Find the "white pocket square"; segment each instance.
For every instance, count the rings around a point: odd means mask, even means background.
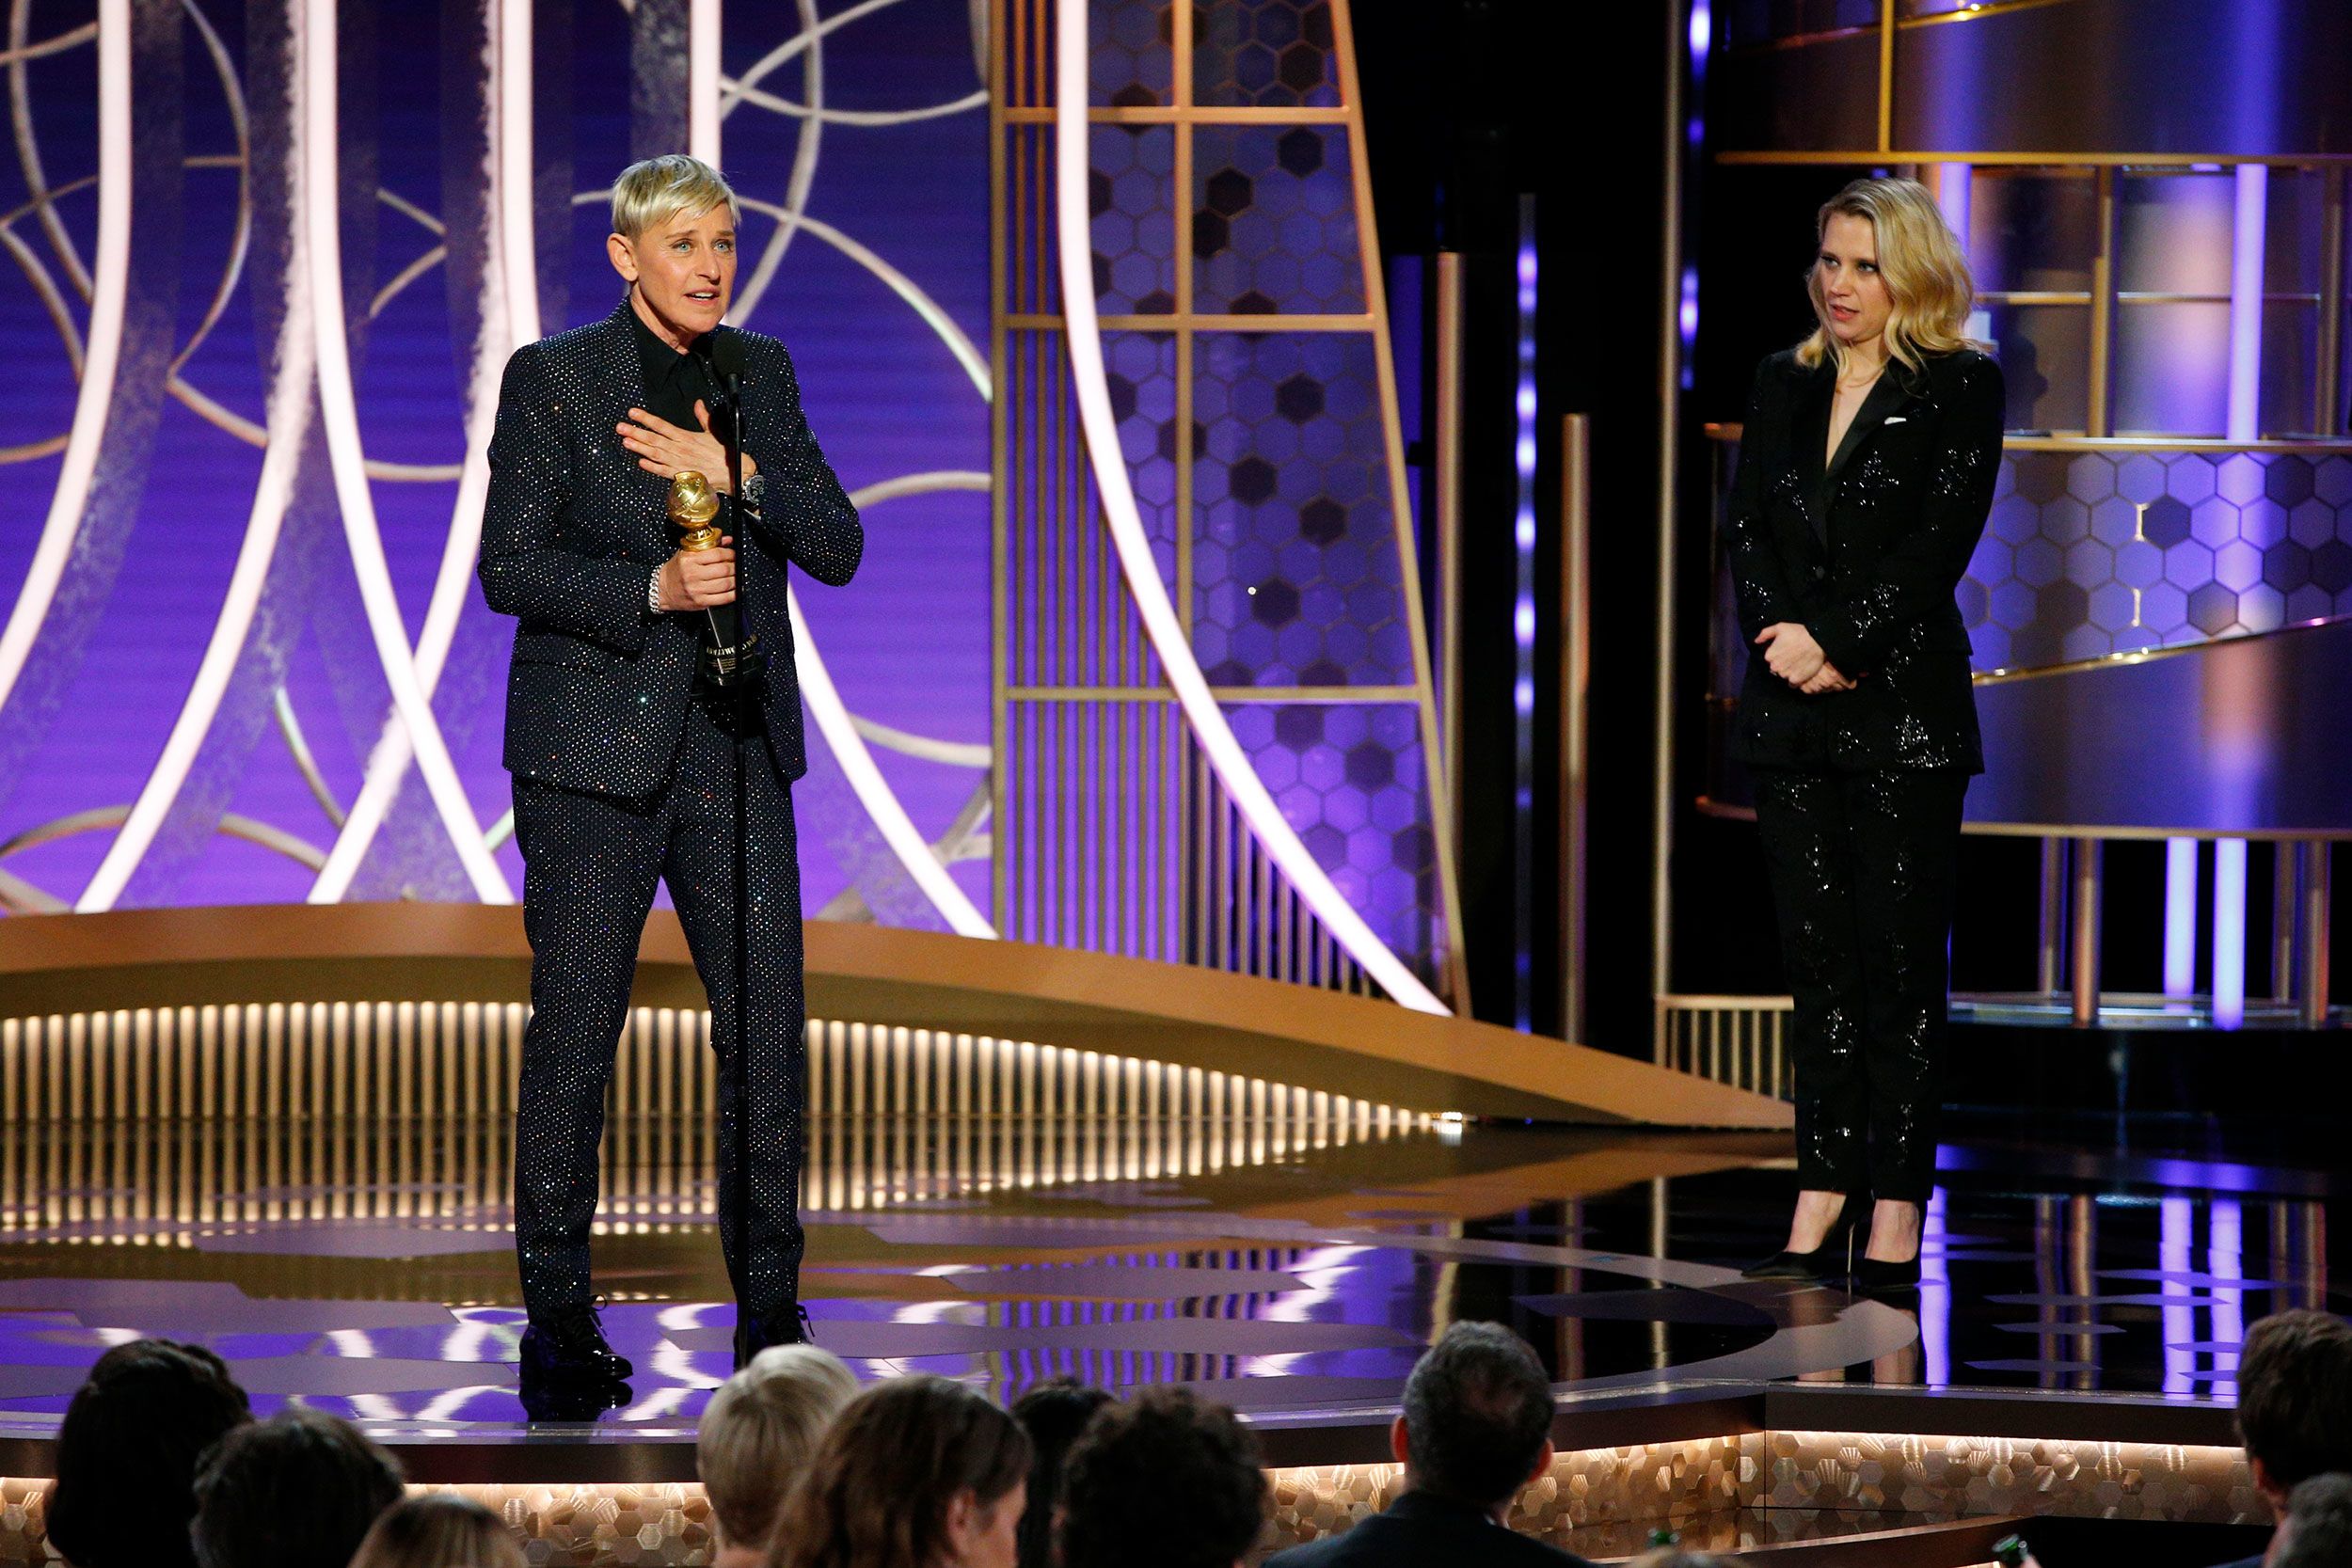
[[[1907,422],[1907,417],[1901,416],[1890,416],[1883,422],[1887,425],[1899,424]]]

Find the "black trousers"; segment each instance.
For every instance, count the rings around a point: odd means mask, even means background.
[[[1793,1054],[1800,1187],[1924,1204],[1931,1189],[1943,1083],[1950,935],[1962,805],[1969,777],[1958,771],[1893,769],[1847,773],[1756,768],[1757,822],[1781,928],[1785,965],[1795,1002]]]
[[[796,1298],[803,1239],[798,1212],[805,1074],[801,916],[792,801],[759,732],[732,736],[732,703],[695,701],[667,786],[648,799],[628,801],[515,780],[516,834],[526,865],[525,925],[532,949],[532,1015],[525,1032],[516,1122],[515,1194],[516,1242],[525,1307],[540,1319],[590,1302],[590,1229],[600,1190],[598,1156],[608,1083],[628,1013],[638,945],[659,879],[667,882],[699,975],[713,1004],[713,1043],[720,1054],[719,1210],[722,1247],[740,1310],[756,1316]],[[745,768],[749,810],[749,999],[735,987],[735,767]]]

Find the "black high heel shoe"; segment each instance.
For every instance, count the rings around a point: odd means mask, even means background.
[[[1901,1295],[1916,1291],[1921,1278],[1921,1259],[1915,1252],[1910,1259],[1899,1261],[1879,1260],[1865,1257],[1854,1261],[1853,1268],[1853,1286],[1858,1293],[1874,1297]]]
[[[1783,1251],[1740,1271],[1743,1278],[1815,1280],[1844,1276],[1851,1264],[1853,1240],[1864,1204],[1858,1196],[1847,1194],[1837,1217],[1832,1222],[1821,1244],[1809,1252]]]

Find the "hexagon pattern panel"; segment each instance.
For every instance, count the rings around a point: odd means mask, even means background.
[[[1437,847],[1427,811],[1427,781],[1413,706],[1392,703],[1374,705],[1237,705],[1229,709],[1235,732],[1275,800],[1318,863],[1391,949],[1408,956],[1422,952],[1430,940],[1422,890],[1435,882]]]
[[[1359,334],[1301,333],[1272,335],[1204,334],[1198,342],[1195,403],[1203,446],[1196,467],[1194,650],[1214,686],[1409,685],[1414,673],[1385,467],[1385,450],[1372,343]]]
[[[1334,20],[1328,0],[1204,0],[1195,6],[1194,40],[1195,95],[1200,104],[1268,107],[1333,106],[1340,103]]]
[[[1988,529],[1958,594],[1979,670],[2027,668],[2256,632],[2352,612],[2352,457],[2285,452],[2022,452],[2006,456]]]
[[[1339,126],[1212,126],[1195,132],[1193,226],[1197,309],[1237,314],[1361,312],[1365,306],[1346,130]]]

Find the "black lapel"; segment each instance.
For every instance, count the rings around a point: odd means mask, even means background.
[[[1824,488],[1833,490],[1837,477],[1862,444],[1902,404],[1907,395],[1902,383],[1902,367],[1891,363],[1879,378],[1841,438],[1836,453],[1829,460],[1824,476]],[[1816,449],[1826,445],[1825,425]]]
[[[646,392],[634,326],[629,319],[634,308],[626,296],[597,335],[598,374],[604,385],[624,395],[612,411],[612,425],[617,425],[629,407],[645,407]],[[625,493],[644,495],[647,503],[642,514],[645,525],[665,545],[672,539],[666,509],[667,486],[639,467],[637,458],[621,443],[617,432],[608,425],[598,436],[598,450],[611,451],[627,473],[646,483]]]
[[[1828,490],[1824,483],[1825,450],[1836,380],[1835,367],[1827,354],[1804,382],[1792,424],[1801,498],[1816,542],[1826,543]]]

